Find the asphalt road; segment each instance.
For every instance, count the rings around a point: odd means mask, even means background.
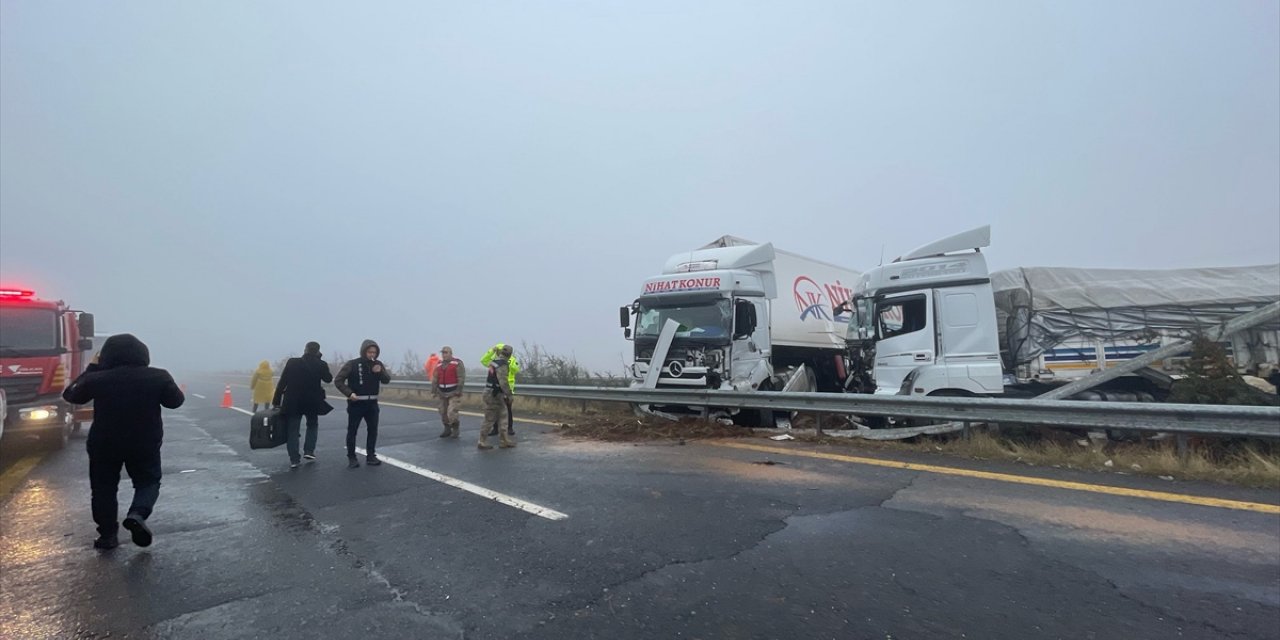
[[[192,382],[186,407],[166,414],[165,481],[152,523],[155,545],[94,552],[83,437],[61,452],[43,453],[6,440],[0,458],[0,574],[0,636],[7,638],[707,638],[1280,638],[1280,497],[1273,492],[968,462],[935,456],[895,457],[752,440],[759,450],[718,443],[605,444],[562,439],[544,425],[517,423],[519,448],[481,452],[475,448],[479,419],[464,415],[461,441],[440,440],[436,413],[384,405],[379,454],[401,466],[345,468],[343,412],[322,419],[318,461],[291,471],[284,449],[249,451],[246,415],[216,406],[223,388],[215,381]]]

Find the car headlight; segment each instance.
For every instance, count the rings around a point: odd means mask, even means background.
[[[44,406],[42,407],[34,407],[21,409],[19,412],[19,419],[33,421],[44,421],[58,416],[58,409],[54,406]]]

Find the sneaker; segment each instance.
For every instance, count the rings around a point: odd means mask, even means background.
[[[489,450],[493,448],[493,447],[494,446],[483,443],[478,443],[476,448],[483,450]]]
[[[291,469],[295,469],[300,466],[300,462],[292,462],[290,463],[290,467]]]
[[[382,464],[381,460],[375,456],[366,456],[366,464],[369,466],[378,466]]]
[[[116,548],[119,546],[118,537],[114,535],[110,536],[101,536],[94,541],[93,546],[95,549],[104,550],[108,550]]]
[[[312,453],[306,453],[303,455],[303,459],[309,462],[313,462],[316,460],[316,456]]]
[[[360,467],[360,463],[355,456],[350,456],[348,459],[348,468],[352,469]]]
[[[131,514],[123,521],[122,525],[131,532],[133,543],[141,547],[151,546],[153,537],[151,531],[147,526],[144,519],[135,515]]]

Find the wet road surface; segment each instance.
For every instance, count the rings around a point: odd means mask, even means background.
[[[481,452],[475,448],[479,419],[464,415],[461,441],[440,440],[436,413],[383,405],[379,453],[404,465],[345,468],[343,411],[322,418],[317,462],[291,470],[284,449],[249,451],[246,415],[217,407],[221,383],[193,381],[187,407],[166,414],[165,480],[152,524],[157,542],[144,550],[126,542],[110,553],[93,552],[84,439],[45,456],[0,499],[0,636],[8,638],[944,638],[1280,638],[1280,514],[1092,493],[704,444],[610,444],[564,440],[543,425],[517,423],[519,448]],[[1040,470],[927,456],[907,461],[1207,496],[1267,506],[1279,502],[1274,492]],[[30,453],[6,440],[0,459],[5,474]],[[567,517],[556,519],[492,498],[496,494]]]

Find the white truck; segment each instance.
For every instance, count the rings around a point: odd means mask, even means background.
[[[1135,371],[1073,396],[1083,399],[1123,401],[1162,400],[1182,359],[1171,356],[1137,369],[1143,355],[1280,301],[1280,264],[1249,267],[1161,270],[1023,268],[989,273],[981,249],[990,245],[990,227],[983,227],[928,244],[863,274],[850,304],[854,317],[848,328],[852,372],[848,381],[848,391],[883,394],[951,396],[1040,395],[1067,383],[1133,360]],[[1280,323],[1272,313],[1269,319],[1220,339],[1240,371],[1251,371],[1280,358]]]
[[[822,391],[840,392],[844,387],[848,364],[845,337],[849,315],[834,311],[849,300],[858,272],[731,236],[724,236],[698,249],[671,256],[661,274],[644,280],[639,298],[620,309],[620,321],[627,338],[634,341],[633,388]],[[646,404],[641,411],[668,416],[692,415],[727,417],[744,424],[772,423],[772,412],[736,412],[726,409]]]

